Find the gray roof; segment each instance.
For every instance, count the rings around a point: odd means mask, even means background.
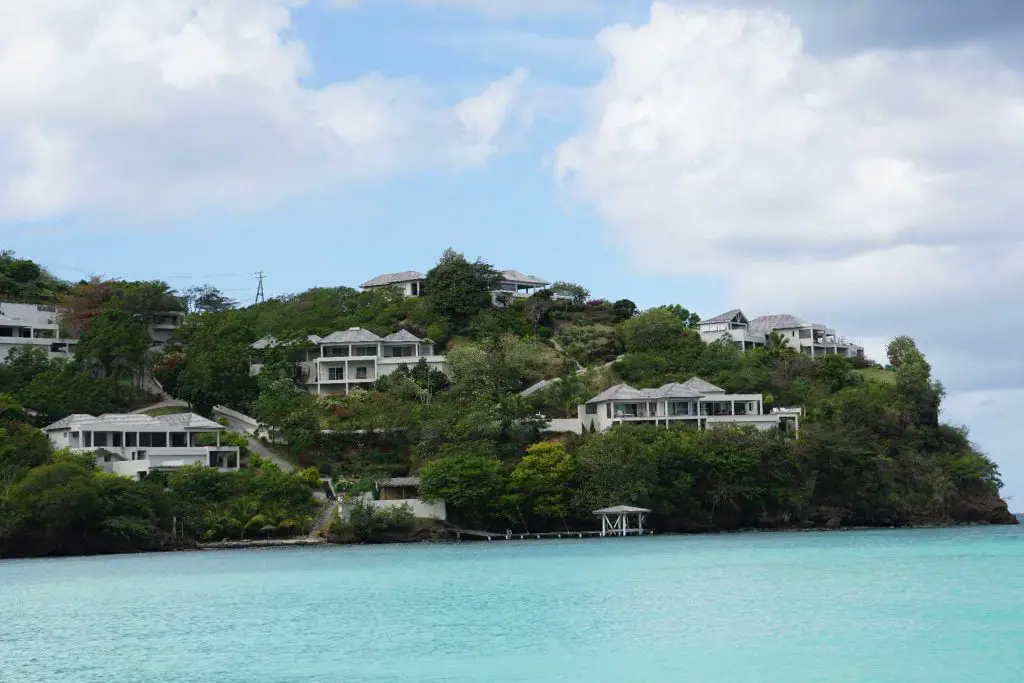
[[[421,343],[424,341],[406,330],[402,329],[383,338],[383,342],[416,342]]]
[[[804,327],[809,324],[802,319],[790,314],[776,314],[772,315],[760,316],[750,321],[750,331],[754,333],[759,333],[766,334],[777,329],[787,329]]]
[[[505,281],[519,284],[544,287],[551,284],[543,279],[533,275],[527,275],[519,271],[513,270],[505,270],[500,273]]]
[[[611,514],[634,513],[648,513],[652,511],[649,509],[624,505],[619,505],[615,506],[609,507],[593,511],[594,515]]]
[[[319,343],[322,345],[344,343],[350,343],[369,342],[374,343],[382,341],[380,337],[369,331],[358,327],[354,327],[344,331],[338,331],[320,339]]]
[[[363,288],[367,288],[385,286],[406,283],[425,279],[425,275],[417,271],[404,271],[402,272],[383,274],[373,278],[365,282],[360,286]]]
[[[412,487],[419,486],[420,482],[420,477],[398,477],[379,482],[379,488],[389,488]]]
[[[698,377],[694,377],[679,385],[685,389],[696,392],[702,395],[720,393],[726,393],[725,390]]]
[[[681,384],[677,383],[669,383],[657,388],[637,389],[625,384],[620,384],[610,387],[591,399],[587,403],[598,403],[612,401],[654,400],[665,398],[700,398],[706,395],[715,394],[724,394],[725,390],[698,378],[694,377]]]
[[[701,320],[699,324],[724,323],[731,322],[738,314],[746,320],[746,316],[743,314],[741,309],[734,309],[707,319]]]
[[[143,413],[117,414],[109,413],[97,417],[87,414],[73,414],[43,428],[46,431],[81,428],[92,429],[98,431],[114,431],[123,430],[132,431],[152,429],[157,430],[166,430],[174,428],[214,430],[225,430],[223,425],[193,413],[183,413],[155,416],[150,416]]]

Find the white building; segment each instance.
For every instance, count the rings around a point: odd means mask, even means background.
[[[10,351],[15,347],[29,346],[46,350],[52,358],[71,358],[78,342],[74,339],[61,337],[60,328],[60,318],[62,310],[53,306],[32,304],[0,302],[0,363],[5,362]],[[158,314],[149,325],[153,347],[161,347],[168,342],[174,330],[181,326],[184,320],[184,313],[169,311]]]
[[[43,305],[0,302],[0,363],[6,362],[7,356],[14,348],[26,346],[45,350],[52,358],[68,358],[72,357],[76,340],[60,338],[59,312],[55,307]]]
[[[167,471],[197,464],[225,471],[234,471],[240,468],[240,453],[238,447],[220,445],[220,435],[227,428],[217,423],[192,413],[155,416],[132,414],[106,414],[96,417],[86,414],[72,414],[42,429],[57,449],[69,448],[75,453],[95,453],[97,466],[105,471],[142,480],[153,471]]]
[[[795,432],[799,426],[799,409],[786,409],[764,413],[762,394],[727,394],[725,390],[695,377],[683,383],[671,383],[654,389],[638,389],[622,384],[613,386],[578,407],[578,418],[583,431],[604,431],[619,424],[647,424],[666,427],[676,425],[698,430],[724,424],[755,427],[764,430],[781,427]]]
[[[347,394],[354,388],[367,388],[378,378],[392,373],[404,364],[410,369],[423,359],[429,367],[443,372],[448,369],[444,355],[435,355],[433,343],[402,330],[382,338],[363,328],[355,327],[345,331],[335,332],[322,338],[312,335],[307,338],[310,343],[294,358],[299,370],[299,378],[311,394]],[[280,343],[269,336],[254,343],[251,347],[258,351],[275,347]],[[256,357],[250,367],[251,374],[257,374],[261,371],[264,358]]]
[[[544,279],[512,270],[501,271],[502,278],[496,289],[492,291],[492,298],[496,305],[508,305],[516,298],[524,298],[551,284]],[[426,275],[417,271],[405,271],[397,273],[382,274],[362,284],[360,288],[367,290],[388,287],[398,288],[406,296],[420,296],[426,293]]]
[[[790,314],[768,315],[748,320],[741,310],[735,309],[702,321],[699,325],[699,333],[704,343],[712,343],[724,338],[733,342],[743,350],[750,348],[764,348],[767,344],[769,335],[776,331],[789,348],[814,357],[829,355],[839,355],[847,358],[864,357],[863,343],[837,335],[835,330],[822,324],[810,323]]]

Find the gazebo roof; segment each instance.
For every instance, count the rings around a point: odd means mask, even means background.
[[[593,511],[594,515],[628,514],[631,513],[648,513],[652,511],[649,509],[624,505],[618,505]]]

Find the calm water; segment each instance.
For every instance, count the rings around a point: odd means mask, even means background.
[[[0,562],[0,679],[6,683],[65,681],[77,683],[266,683],[398,681],[522,681],[759,683],[838,682],[875,683],[1020,683],[1024,678],[1024,528],[745,535],[220,552]]]

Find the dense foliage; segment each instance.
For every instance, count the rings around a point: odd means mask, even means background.
[[[274,465],[251,457],[249,467],[239,472],[223,473],[209,468],[195,467],[179,470],[167,475],[156,474],[140,482],[96,470],[93,457],[53,451],[49,439],[39,430],[22,421],[25,411],[11,398],[0,393],[0,557],[105,553],[172,548],[203,539],[240,538],[250,535],[284,535],[304,532],[312,523],[313,504],[311,484],[300,474],[283,473]]]
[[[19,259],[11,250],[0,250],[0,300],[21,303],[53,304],[68,290],[68,284],[52,275],[38,264],[28,259]]]

